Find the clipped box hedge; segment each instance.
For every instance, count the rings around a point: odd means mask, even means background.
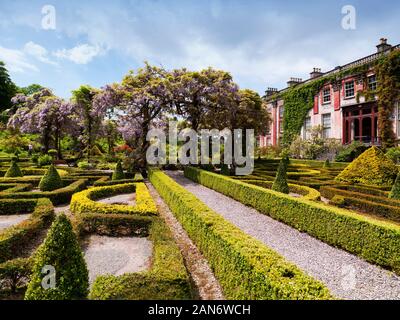
[[[328,199],[332,199],[336,196],[341,196],[344,200],[344,206],[355,208],[363,212],[374,215],[394,221],[400,222],[400,200],[390,199],[386,197],[377,196],[369,194],[364,194],[359,192],[344,190],[347,187],[339,186],[335,186],[329,187],[325,186],[320,189],[322,195]]]
[[[1,231],[0,232],[0,263],[18,257],[23,247],[31,242],[33,237],[35,237],[38,233],[49,225],[54,218],[54,211],[53,206],[49,199],[43,198],[35,200],[0,200],[0,206],[4,203],[8,206],[12,203],[18,208],[19,212],[14,213],[27,213],[32,212],[31,216],[26,220],[16,225]],[[28,205],[24,211],[23,209],[23,205]],[[34,209],[32,211],[32,204],[34,205]]]
[[[293,184],[289,184],[289,188],[290,192],[295,193],[301,195],[303,199],[312,200],[312,201],[316,201],[320,200],[321,195],[320,192],[312,188],[305,186]],[[272,187],[273,183],[272,181],[252,180],[246,180],[244,179],[240,181],[250,184],[262,187],[269,189]]]
[[[348,210],[337,208],[323,204],[293,197],[241,182],[216,174],[190,167],[186,167],[185,176],[194,181],[222,193],[256,209],[260,212],[285,223],[299,230],[307,233],[329,244],[357,255],[366,260],[393,270],[400,275],[400,226],[387,222],[381,221],[354,213]]]
[[[74,194],[71,200],[70,208],[73,213],[87,213],[110,214],[126,214],[150,215],[157,215],[157,208],[145,184],[143,183],[132,183],[130,184],[121,184],[112,186],[100,187],[96,187]],[[122,205],[115,205],[96,202],[99,199],[124,193],[131,193],[136,192],[136,203],[134,206]]]
[[[182,300],[192,299],[189,277],[187,273],[179,247],[176,244],[170,231],[160,217],[151,217],[152,222],[149,227],[149,238],[153,244],[153,262],[150,270],[146,272],[136,273],[130,273],[119,276],[106,275],[97,277],[92,287],[89,298],[96,300]]]
[[[294,265],[288,262],[280,255],[257,240],[251,237],[213,211],[193,195],[161,171],[149,169],[149,177],[151,182],[169,206],[179,221],[207,259],[222,287],[226,298],[231,299],[328,299],[332,298],[328,290],[318,281],[305,274]],[[264,190],[264,188],[254,187]]]
[[[140,174],[135,174],[135,178],[131,179],[111,180],[107,177],[102,178],[97,181],[92,185],[96,187],[101,186],[110,186],[115,185],[128,183],[132,183],[143,182],[144,180],[143,176],[139,173]]]
[[[53,205],[59,205],[68,203],[71,199],[73,194],[82,190],[87,186],[87,180],[81,179],[74,182],[63,188],[58,189],[53,191],[39,192],[16,192],[12,193],[6,192],[0,192],[0,199],[33,199],[46,198],[50,199]]]

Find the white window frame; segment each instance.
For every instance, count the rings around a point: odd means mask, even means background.
[[[369,90],[375,91],[376,90],[378,85],[376,75],[371,75],[367,77],[368,85]],[[375,81],[371,81],[372,77],[374,80]]]
[[[321,115],[321,123],[323,130],[323,138],[330,138],[332,125],[332,118],[331,113],[326,113]],[[326,126],[326,124],[324,120],[329,117],[329,126]],[[328,131],[328,134],[326,134],[326,131]]]
[[[323,104],[327,104],[331,103],[331,90],[330,88],[326,88],[324,89],[323,90]]]
[[[344,83],[345,89],[344,87],[345,98],[353,98],[355,95],[355,81],[353,80],[349,81],[347,81]],[[348,87],[348,85],[352,85],[352,87]],[[351,92],[352,92],[352,94],[348,94]]]

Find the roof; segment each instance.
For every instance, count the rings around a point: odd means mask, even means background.
[[[310,78],[301,82],[300,82],[295,86],[299,85],[309,83],[313,81],[333,74],[359,66],[378,60],[381,56],[387,54],[396,49],[400,49],[400,44],[393,46],[382,52],[377,52],[344,65],[335,67],[335,68],[322,74],[322,75],[314,78]],[[279,93],[286,91],[290,87],[287,87],[278,91],[276,92]]]

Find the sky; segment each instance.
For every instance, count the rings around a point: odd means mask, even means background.
[[[0,60],[5,62],[13,81],[20,86],[37,83],[50,88],[60,97],[69,98],[72,91],[84,83],[99,88],[107,84],[120,81],[129,70],[137,70],[146,62],[169,69],[185,67],[192,70],[199,70],[209,67],[229,71],[241,88],[249,88],[263,94],[267,87],[284,88],[289,77],[308,78],[313,67],[318,67],[325,71],[375,52],[380,38],[385,36],[392,45],[400,44],[400,1],[394,0],[371,1],[367,0],[289,0],[285,1],[227,0],[114,0],[72,0],[68,1],[48,0],[0,0]],[[346,8],[350,5],[356,11],[349,13]]]

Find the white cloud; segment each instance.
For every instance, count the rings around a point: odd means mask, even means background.
[[[92,61],[96,56],[100,55],[103,51],[99,46],[93,46],[88,44],[84,44],[75,47],[71,49],[64,49],[53,52],[53,55],[61,59],[66,59],[71,61],[77,64],[86,64]]]
[[[34,57],[41,62],[53,65],[57,65],[57,63],[53,61],[48,58],[48,53],[47,49],[31,41],[27,43],[26,43],[24,47],[24,51],[25,53]]]
[[[0,46],[0,61],[4,61],[9,71],[14,72],[20,73],[24,73],[28,71],[32,71],[37,72],[40,70],[35,66],[36,65],[29,63],[24,52],[20,50],[17,50],[5,48]]]

